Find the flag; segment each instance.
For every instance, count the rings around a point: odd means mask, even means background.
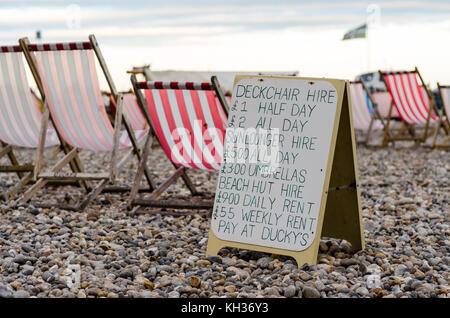
[[[346,33],[345,34],[342,40],[354,39],[357,38],[364,38],[366,37],[367,25],[366,23],[356,28],[351,30]]]

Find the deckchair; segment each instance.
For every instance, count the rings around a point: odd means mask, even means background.
[[[427,140],[430,122],[436,122],[438,118],[439,113],[433,97],[427,88],[417,68],[412,71],[388,72],[380,72],[380,78],[384,81],[391,96],[392,100],[384,131],[383,146],[386,146],[390,142],[397,140],[415,141],[415,147]],[[402,121],[402,126],[398,129],[394,129],[390,126],[393,106],[395,107]],[[423,127],[423,131],[422,135],[416,134],[416,128]]]
[[[17,173],[20,180],[16,185],[10,188],[8,192],[3,194],[4,199],[8,200],[16,194],[28,183],[32,180],[35,169],[39,169],[39,166],[32,163],[24,164],[20,165],[14,152],[15,148],[19,147],[37,149],[40,136],[42,117],[38,98],[33,93],[28,82],[23,61],[22,51],[20,46],[0,46],[0,139],[2,146],[0,153],[0,158],[7,155],[12,165],[0,165],[0,172],[11,173]],[[46,139],[45,147],[59,146],[59,143],[55,131],[52,127],[48,127],[45,131]],[[61,150],[60,147],[56,147],[54,151],[54,156]],[[46,163],[42,161],[42,166]]]
[[[365,85],[362,81],[355,81],[350,83],[350,91],[352,103],[353,124],[355,129],[362,131],[367,135],[363,143],[368,146],[371,130],[379,130],[384,128],[384,123],[377,106],[372,96]]]
[[[139,160],[141,156],[138,141],[142,141],[149,131],[133,131],[127,117],[123,112],[123,96],[117,92],[94,35],[89,35],[89,42],[81,42],[46,44],[30,44],[27,38],[23,38],[18,41],[24,52],[44,101],[44,113],[43,124],[46,128],[46,121],[51,120],[58,134],[60,141],[67,145],[64,157],[55,164],[49,172],[38,172],[37,181],[18,201],[27,202],[41,188],[50,181],[79,181],[84,187],[88,193],[84,200],[74,205],[58,205],[59,207],[70,210],[82,210],[105,188],[107,184],[115,182],[117,172],[128,160],[133,152]],[[96,152],[110,152],[111,156],[108,172],[86,173],[78,154],[80,150],[88,150]],[[113,126],[107,115],[102,99],[95,63],[96,56],[107,81],[112,95],[117,103],[117,110]],[[128,149],[128,153],[117,163],[119,147]],[[66,172],[60,171],[70,162],[72,172]],[[147,170],[145,172],[148,182],[151,188],[153,183]],[[93,189],[89,183],[99,182]],[[45,141],[45,136],[41,136],[40,145]],[[121,132],[122,120],[126,130]]]
[[[153,81],[137,82],[135,75],[133,73],[131,80],[138,103],[149,125],[152,132],[147,138],[143,154],[130,195],[128,202],[129,208],[135,206],[131,213],[139,212],[142,207],[148,207],[192,209],[211,209],[213,204],[213,200],[158,200],[168,187],[181,177],[193,196],[202,195],[197,190],[186,173],[186,169],[213,170],[219,169],[222,158],[223,145],[228,113],[228,105],[216,78],[212,76],[212,83],[172,82],[157,82]],[[175,169],[174,173],[164,181],[146,198],[135,198],[149,154],[153,135],[156,138]]]
[[[450,118],[449,120],[450,112],[450,85],[441,85],[437,83],[439,93],[442,103],[442,109],[440,113],[439,119],[438,126],[435,132],[433,143],[433,147],[450,147],[450,138],[449,134],[450,128]],[[437,141],[438,136],[442,128],[447,133],[447,137],[439,143]]]

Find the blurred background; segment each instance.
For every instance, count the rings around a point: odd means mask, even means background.
[[[443,84],[450,84],[450,1],[336,1],[252,0],[184,1],[180,0],[164,1],[129,0],[125,1],[0,1],[0,45],[16,44],[19,37],[28,36],[31,42],[58,42],[86,40],[89,34],[95,34],[117,86],[122,90],[130,89],[128,70],[135,66],[150,64],[152,70],[239,71],[272,72],[297,72],[301,76],[353,79],[358,75],[379,70],[400,70],[418,67],[425,81],[434,89],[438,81]],[[362,26],[364,32],[356,35],[350,31]],[[350,39],[342,40],[349,31]]]

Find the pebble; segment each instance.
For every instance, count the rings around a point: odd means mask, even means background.
[[[316,288],[308,286],[305,286],[302,291],[303,297],[308,298],[319,298],[321,297],[320,293]]]
[[[296,287],[292,285],[289,286],[284,289],[284,296],[288,298],[294,297],[296,295],[296,291],[297,291]]]
[[[14,291],[13,297],[16,298],[29,298],[30,296],[30,295],[27,291],[23,290],[19,290],[15,292]]]
[[[168,298],[178,298],[180,297],[180,293],[176,291],[173,291],[168,293]]]
[[[362,296],[368,296],[369,294],[369,292],[366,287],[360,287],[356,289],[355,292]]]
[[[190,284],[191,286],[196,288],[200,286],[201,281],[199,277],[196,276],[192,276],[190,279]]]
[[[353,265],[359,264],[358,263],[358,261],[352,258],[348,258],[350,259],[343,259],[340,261],[340,265],[346,267]]]
[[[227,285],[229,286],[225,286],[224,289],[226,292],[233,293],[236,291],[236,287],[233,285]]]

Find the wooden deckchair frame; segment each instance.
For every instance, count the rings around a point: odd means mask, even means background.
[[[356,142],[366,145],[364,146],[369,146],[369,141],[373,126],[375,120],[380,120],[381,124],[382,122],[383,129],[384,131],[385,125],[384,121],[378,109],[378,105],[375,101],[370,91],[362,80],[358,80],[356,81],[350,82],[350,84],[354,83],[356,84],[360,83],[368,96],[373,106],[374,114],[373,112],[371,120],[370,122],[368,130],[367,128],[366,136],[365,140],[360,142]]]
[[[9,191],[0,195],[0,198],[8,202],[11,199],[23,188],[29,183],[34,181],[34,173],[47,164],[44,160],[39,164],[35,161],[32,163],[20,164],[14,152],[14,148],[17,147],[9,144],[3,141],[0,141],[2,147],[0,150],[0,159],[7,155],[11,165],[0,165],[0,173],[16,173],[19,179],[18,183],[9,189]],[[62,149],[59,145],[55,145],[55,149],[51,157],[51,159],[55,157]],[[31,93],[41,104],[42,102],[31,88],[30,90]],[[47,130],[41,129],[40,134],[46,134]],[[23,51],[21,50],[14,53],[23,53]],[[36,150],[37,152],[37,148],[32,148]]]
[[[138,143],[127,117],[123,112],[123,97],[118,93],[116,89],[97,42],[94,35],[90,35],[89,40],[106,79],[112,95],[117,103],[117,110],[114,122],[114,127],[113,148],[111,152],[111,158],[109,171],[101,173],[86,173],[78,154],[81,149],[72,147],[64,141],[57,129],[45,99],[45,94],[35,58],[29,48],[29,41],[26,37],[19,40],[21,46],[36,82],[39,90],[44,101],[44,113],[40,137],[37,154],[37,166],[42,160],[43,145],[45,144],[45,134],[41,133],[46,129],[49,120],[53,123],[59,140],[63,148],[65,156],[54,165],[50,172],[40,172],[40,169],[35,169],[34,173],[34,177],[38,181],[16,201],[16,204],[30,200],[38,190],[51,181],[61,182],[68,181],[77,181],[85,188],[88,194],[84,200],[74,205],[66,205],[60,204],[54,205],[39,204],[35,206],[48,207],[55,206],[69,210],[79,211],[84,209],[90,202],[104,190],[108,183],[113,184],[116,178],[117,172],[128,160],[133,153],[137,156],[138,160],[142,159]],[[117,163],[118,152],[119,148],[119,141],[122,123],[124,124],[131,142],[132,146],[123,157],[121,161]],[[147,168],[145,173],[148,184],[153,189],[154,185]],[[59,171],[67,164],[71,166],[72,173],[63,173]],[[89,181],[100,181],[93,189]]]
[[[442,93],[442,89],[449,89],[450,91],[450,85],[442,85],[441,86],[439,82],[437,84],[439,96],[440,96],[442,103],[442,109],[439,116],[439,120],[437,128],[436,128],[433,140],[433,145],[431,146],[438,148],[446,148],[450,147],[450,134],[449,136],[450,128],[450,120],[449,115],[444,104],[444,101]],[[441,129],[443,129],[447,136],[439,143],[437,143],[437,139]]]
[[[434,111],[437,117],[439,114],[433,95],[429,90],[424,81],[417,67],[415,67],[413,71],[391,72],[384,72],[379,70],[380,77],[387,88],[388,86],[384,77],[385,74],[395,73],[399,73],[405,74],[414,73],[418,75],[421,83],[426,92],[430,102],[430,106],[428,112],[426,121],[424,131],[422,136],[416,136],[415,126],[417,125],[406,123],[402,118],[402,127],[396,130],[394,135],[389,135],[395,131],[389,127],[392,115],[393,108],[395,102],[393,97],[389,90],[392,99],[387,120],[384,131],[382,146],[383,147],[387,146],[390,142],[399,141],[415,141],[413,147],[417,147],[421,143],[426,141],[428,137],[428,133],[431,115],[431,112]],[[409,136],[403,136],[406,131],[409,133]]]
[[[188,168],[184,167],[179,167],[168,158],[174,167],[176,171],[164,181],[146,198],[136,198],[138,188],[141,181],[144,169],[147,165],[147,160],[151,150],[152,141],[154,135],[160,145],[161,143],[155,131],[147,105],[146,101],[138,84],[135,74],[131,75],[132,86],[140,108],[146,119],[151,131],[147,137],[145,144],[142,158],[139,164],[135,178],[133,187],[130,193],[128,201],[128,209],[135,207],[130,214],[154,212],[143,209],[141,207],[150,207],[176,209],[192,209],[196,210],[203,209],[212,209],[214,200],[191,202],[180,200],[159,200],[159,197],[164,193],[166,189],[181,177],[184,183],[190,191],[192,196],[199,196],[205,194],[198,192],[191,180],[186,173]],[[216,76],[212,76],[211,81],[212,87],[218,97],[221,107],[228,118],[229,108]]]
[[[150,64],[146,64],[148,65],[138,66],[140,67],[134,67],[130,70],[127,71],[127,73],[132,74],[142,74],[144,77],[146,81],[152,81],[153,79],[149,77],[148,72],[147,74],[146,70],[150,70]]]
[[[7,202],[11,199],[22,189],[29,183],[33,181],[33,177],[34,171],[36,167],[35,163],[30,163],[20,164],[14,152],[14,146],[1,141],[2,148],[0,150],[0,159],[7,155],[11,164],[9,165],[0,165],[0,173],[16,173],[19,179],[19,182],[9,189],[6,193],[2,193],[0,197]],[[62,150],[57,145],[52,157],[54,157]],[[44,166],[45,162],[40,165]]]

